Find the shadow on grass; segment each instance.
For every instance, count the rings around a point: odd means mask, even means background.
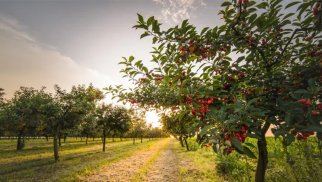
[[[48,145],[50,146],[37,146],[30,148],[26,148],[20,151],[14,150],[16,149],[10,150],[0,150],[0,157],[2,158],[11,159],[9,158],[14,158],[17,156],[24,156],[28,155],[37,154],[48,152],[52,152],[53,149],[53,145]],[[98,143],[87,143],[89,144],[82,143],[72,144],[70,143],[62,144],[61,149],[63,150],[67,150],[79,148],[83,147],[97,145],[102,143],[100,142],[96,142]]]
[[[94,151],[90,151],[85,153],[75,154],[76,153],[67,154],[61,157],[60,161],[57,163],[55,162],[53,157],[48,157],[39,159],[35,159],[22,162],[16,162],[8,164],[2,165],[0,165],[0,175],[7,175],[7,174],[19,172],[25,170],[30,170],[30,168],[38,168],[43,167],[48,165],[57,164],[64,164],[64,161],[68,161],[76,159],[85,158],[91,155],[96,155],[97,153],[101,153],[101,151],[96,151],[98,150]]]

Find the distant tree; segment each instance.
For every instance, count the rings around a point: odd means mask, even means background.
[[[93,99],[94,99],[95,105],[88,110],[87,110],[86,114],[81,121],[79,126],[74,126],[77,127],[75,130],[78,131],[81,136],[85,136],[86,138],[86,144],[88,143],[88,139],[90,136],[93,137],[98,133],[98,129],[97,116],[97,102],[104,98],[104,96],[102,92],[100,90],[96,89],[91,85],[86,89],[87,94]]]
[[[175,112],[171,112],[169,115],[163,114],[161,117],[161,122],[163,126],[163,128],[167,131],[177,139],[179,140],[182,147],[186,146],[186,148],[189,152],[189,148],[187,140],[188,137],[195,135],[195,127],[197,123],[195,118],[191,116],[189,112],[183,111],[177,112],[179,111]]]
[[[80,129],[81,133],[80,131],[81,136],[85,136],[86,138],[86,145],[88,142],[88,138],[90,137],[94,137],[97,131],[98,126],[96,116],[93,114],[88,114],[81,122]]]
[[[5,94],[4,89],[0,88],[0,137],[5,135],[5,128],[4,126],[5,124],[4,121],[5,123],[4,118],[4,112],[3,112],[5,104],[4,97]]]
[[[47,126],[46,130],[51,132],[50,133],[54,138],[53,143],[54,141],[54,155],[55,161],[59,161],[59,147],[58,142],[59,138],[62,134],[67,132],[79,125],[88,112],[94,109],[97,101],[103,97],[98,97],[97,93],[88,91],[90,90],[84,86],[78,85],[80,86],[74,86],[70,92],[67,92],[56,85],[55,87],[56,93],[54,98],[43,107],[43,112],[46,116]]]
[[[17,150],[23,150],[25,143],[25,136],[29,134],[30,135],[35,135],[38,133],[41,120],[41,116],[39,110],[43,104],[45,104],[48,100],[49,95],[43,90],[45,90],[44,86],[40,91],[33,88],[21,87],[20,90],[16,91],[13,98],[9,101],[3,111],[4,113],[2,117],[5,125],[6,129],[16,136],[18,136],[17,141]]]
[[[5,93],[3,88],[0,88],[0,107],[4,104],[5,100],[4,97]]]
[[[102,131],[103,143],[103,152],[105,152],[106,144],[106,138],[108,134],[113,134],[116,132],[126,132],[129,128],[130,117],[127,110],[123,108],[110,105],[108,105],[102,104],[97,110],[98,124]]]
[[[139,138],[141,139],[141,143],[142,143],[143,135],[144,137],[147,127],[146,123],[143,119],[139,119],[135,121],[133,121],[133,141],[135,144],[135,138]]]

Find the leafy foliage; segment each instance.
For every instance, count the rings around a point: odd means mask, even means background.
[[[158,21],[152,16],[146,20],[138,14],[138,22],[133,28],[143,30],[141,38],[151,36],[155,46],[151,54],[154,67],[148,69],[141,60],[136,61],[134,57],[124,58],[120,64],[125,65],[121,72],[136,83],[135,87],[130,90],[122,89],[119,85],[118,89],[110,87],[109,91],[123,100],[142,107],[152,107],[184,113],[188,111],[199,121],[195,126],[196,131],[200,128],[201,135],[198,141],[225,145],[223,152],[228,154],[235,150],[252,158],[256,157],[247,145],[243,144],[245,137],[257,138],[259,151],[256,181],[263,181],[267,164],[267,146],[265,136],[270,126],[274,127],[274,133],[276,137],[281,136],[287,139],[287,144],[293,143],[295,137],[300,140],[304,140],[315,132],[320,132],[321,124],[321,100],[320,75],[322,23],[321,1],[311,1],[283,3],[279,0],[272,0],[261,2],[242,0],[238,1],[225,1],[222,5],[223,9],[218,13],[225,20],[223,25],[211,28],[207,27],[198,32],[196,27],[185,20],[181,24],[163,31]],[[289,8],[296,8],[294,12],[283,11]],[[240,133],[242,126],[246,126],[247,130]],[[170,131],[176,127],[170,127]]]

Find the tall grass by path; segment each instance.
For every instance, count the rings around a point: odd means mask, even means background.
[[[216,173],[216,164],[215,155],[212,148],[200,148],[193,137],[192,139],[188,139],[189,146],[192,151],[187,151],[185,147],[181,147],[179,142],[176,143],[174,148],[177,156],[180,162],[179,165],[179,181],[186,182],[219,182],[224,181],[223,178]]]

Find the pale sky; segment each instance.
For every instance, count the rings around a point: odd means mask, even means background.
[[[46,86],[48,91],[53,91],[53,85],[57,84],[66,89],[70,89],[72,85],[93,83],[98,89],[117,84],[129,85],[128,81],[119,72],[121,68],[118,64],[122,57],[128,57],[132,55],[147,62],[151,59],[149,53],[152,49],[151,40],[147,39],[140,40],[139,37],[142,32],[131,28],[136,22],[138,12],[145,17],[154,16],[162,22],[164,28],[180,24],[182,20],[187,19],[200,29],[207,26],[212,27],[223,23],[218,14],[222,0],[0,0],[0,88],[5,89],[7,99],[12,97],[13,93],[21,86],[34,87],[38,89],[42,86]],[[156,112],[147,112],[147,119],[158,126]],[[292,1],[288,0],[283,3]]]
[[[140,40],[139,37],[142,32],[131,28],[136,22],[138,12],[145,17],[155,16],[162,22],[164,27],[180,24],[183,19],[189,18],[191,22],[200,27],[211,26],[221,23],[217,15],[221,1],[192,0],[66,0],[0,0],[0,87],[5,89],[7,99],[21,86],[31,86],[37,88],[45,85],[51,92],[55,83],[68,90],[72,85],[93,83],[97,88],[103,88],[112,84],[128,84],[127,79],[123,79],[119,72],[121,68],[118,64],[122,57],[127,57],[132,55],[147,62],[150,58],[149,53],[152,47],[151,40],[147,39]]]

